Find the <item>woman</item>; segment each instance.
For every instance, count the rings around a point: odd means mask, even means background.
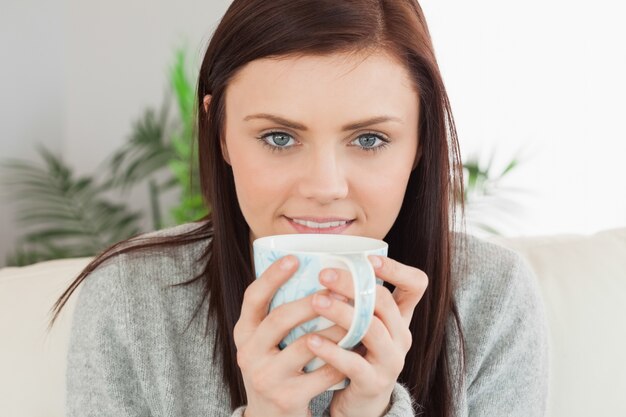
[[[203,196],[212,213],[200,221],[137,237],[110,247],[81,273],[55,305],[57,315],[75,288],[85,279],[75,311],[68,361],[68,415],[241,416],[492,416],[543,416],[547,385],[547,350],[545,318],[533,275],[518,254],[454,231],[454,206],[464,189],[454,124],[423,13],[415,0],[235,0],[219,24],[206,51],[197,86],[199,159]],[[345,334],[351,311],[346,301],[350,296],[349,277],[337,269],[335,282],[322,281],[329,289],[266,314],[273,292],[297,270],[291,256],[279,260],[255,281],[250,245],[256,237],[301,232],[343,233],[384,239],[389,245],[389,255],[375,271],[386,283],[377,289],[375,317],[359,351],[344,351],[333,344]],[[339,324],[320,333],[319,347],[310,334],[281,351],[276,345],[291,328],[320,314]],[[301,373],[302,366],[317,355],[328,364],[310,375]],[[334,392],[325,390],[347,376],[351,382],[346,389]]]

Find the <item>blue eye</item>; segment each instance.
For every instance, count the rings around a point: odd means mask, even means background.
[[[293,137],[285,132],[277,131],[271,131],[257,138],[261,143],[263,145],[269,148],[271,152],[278,151],[284,151],[294,146],[285,146]],[[368,132],[357,137],[353,142],[358,141],[362,150],[367,151],[377,152],[389,146],[390,140],[382,135],[372,132]],[[381,143],[377,146],[373,146],[377,140]]]
[[[292,146],[287,147],[283,146],[289,142],[289,139],[293,139],[290,135],[283,132],[276,131],[272,131],[259,137],[258,138],[264,146],[269,147],[271,151],[282,151]],[[268,140],[272,141],[273,143],[268,142]]]
[[[359,141],[363,149],[363,150],[376,152],[381,150],[389,145],[389,140],[378,134],[372,133],[367,133],[358,137],[356,140]],[[375,144],[377,140],[381,142],[378,146],[372,147],[371,145]],[[362,138],[366,138],[367,140],[361,141]]]

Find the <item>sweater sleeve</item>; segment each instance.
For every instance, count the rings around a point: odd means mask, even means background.
[[[472,381],[468,381],[467,394],[467,408],[462,414],[472,417],[483,417],[499,415],[513,417],[525,417],[544,416],[547,404],[548,370],[548,328],[545,312],[536,277],[527,263],[519,254],[515,254],[513,263],[499,295],[500,301],[496,301],[498,306],[490,317],[481,317],[487,329],[483,337],[484,346],[479,366]]]
[[[390,407],[384,417],[414,417],[413,407],[414,403],[406,387],[397,382],[392,393],[390,403]],[[242,406],[236,409],[235,409],[231,417],[243,417],[246,406]],[[323,412],[322,417],[330,417],[330,404]],[[311,415],[316,416],[315,409]]]
[[[232,414],[231,417],[242,417],[244,416],[244,412],[246,408],[246,406],[244,405],[235,409]]]
[[[119,267],[115,259],[105,262],[88,275],[81,285],[72,321],[66,371],[66,400],[67,416],[72,417],[107,416],[124,417],[151,416],[143,395],[129,350],[128,338],[126,332],[126,313],[123,293],[120,288]]]
[[[414,407],[420,407],[413,401],[408,389],[402,384],[397,381],[391,395],[389,407],[386,413],[383,417],[414,417]],[[330,404],[324,411],[322,417],[331,417],[330,410]]]
[[[390,403],[390,407],[384,417],[414,417],[414,407],[418,406],[413,400],[407,388],[402,384],[397,381],[392,392]]]

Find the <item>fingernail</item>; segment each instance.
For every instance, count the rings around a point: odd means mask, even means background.
[[[320,294],[316,294],[314,298],[314,302],[317,306],[322,307],[329,307],[331,304],[331,300],[326,296]]]
[[[292,256],[287,256],[281,260],[280,267],[283,270],[289,270],[295,263],[295,261]]]
[[[336,281],[337,279],[337,273],[333,270],[324,270],[321,277],[323,281],[330,283]]]
[[[310,345],[316,347],[317,347],[321,346],[322,342],[321,338],[319,336],[315,335],[311,335],[308,340]]]
[[[377,256],[372,255],[368,257],[374,268],[378,268],[382,266],[382,260]]]

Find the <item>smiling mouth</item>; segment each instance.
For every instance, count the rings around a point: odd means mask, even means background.
[[[301,233],[338,233],[348,228],[355,220],[344,221],[317,222],[306,220],[294,219],[284,216],[296,230]]]

